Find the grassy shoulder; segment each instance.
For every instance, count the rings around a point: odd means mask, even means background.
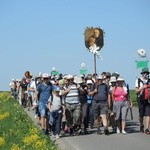
[[[0,94],[0,149],[3,150],[56,150],[58,149],[56,145],[50,140],[49,136],[45,135],[43,135],[37,127],[36,128],[33,122],[28,116],[23,109],[23,108],[20,107],[17,101],[11,98],[7,92],[3,92],[1,93]]]
[[[137,94],[136,96],[135,90],[130,90],[130,99],[132,100],[133,106],[137,107],[137,98],[136,100]]]

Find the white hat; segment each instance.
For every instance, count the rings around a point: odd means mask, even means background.
[[[63,77],[63,79],[67,79],[67,75],[66,73]]]
[[[82,74],[79,76],[82,78],[85,76]]]
[[[117,77],[113,76],[110,78],[110,82],[116,82],[116,78]]]
[[[117,81],[123,81],[125,80],[121,77],[118,77]]]
[[[68,79],[72,79],[73,77],[73,75],[69,74],[68,74],[66,78]]]
[[[87,83],[88,84],[92,84],[93,83],[92,80],[87,80],[86,84]]]
[[[74,83],[78,83],[77,84],[83,83],[83,81],[81,77],[77,76],[75,77],[74,78]]]
[[[102,75],[100,75],[96,78],[99,79],[103,80],[101,79],[103,79]]]
[[[48,73],[43,73],[42,76],[44,78],[49,78],[50,77]]]

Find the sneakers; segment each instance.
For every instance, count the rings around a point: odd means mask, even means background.
[[[56,135],[52,133],[51,136],[53,138],[57,137],[56,136]]]
[[[117,131],[116,129],[117,134],[120,134],[120,130],[117,126]]]
[[[102,134],[100,128],[97,128],[97,134],[100,135]]]
[[[47,135],[49,135],[49,130],[47,128],[45,131],[46,136]]]
[[[109,130],[108,129],[104,129],[104,133],[105,135],[109,135]]]
[[[60,137],[57,133],[55,137],[57,139],[59,139]]]
[[[150,133],[149,129],[146,129],[145,132],[147,135],[150,135]]]
[[[141,125],[140,128],[140,132],[143,133],[144,133],[144,125]]]
[[[74,129],[70,128],[70,136],[73,136],[73,130]]]
[[[128,133],[124,130],[122,130],[122,134],[125,135]]]

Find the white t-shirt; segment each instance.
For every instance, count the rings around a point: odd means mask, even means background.
[[[51,105],[52,111],[53,111],[57,110],[61,108],[61,98],[53,94],[53,100],[51,100],[51,95],[50,97],[48,101],[48,102],[52,103],[52,107]]]
[[[135,88],[143,87],[144,86],[144,84],[146,84],[148,80],[148,79],[143,79],[142,77],[140,78],[143,81],[143,83],[141,81],[140,84],[138,85],[138,79],[136,79],[136,81],[135,81]],[[143,84],[143,83],[145,83]]]

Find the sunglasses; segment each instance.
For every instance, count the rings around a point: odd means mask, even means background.
[[[144,72],[141,74],[149,74],[149,72]]]

